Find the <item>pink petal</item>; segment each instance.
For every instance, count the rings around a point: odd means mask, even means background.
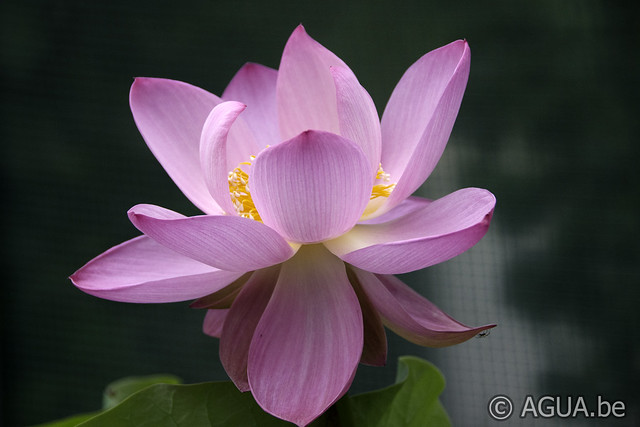
[[[229,309],[208,309],[203,324],[203,332],[207,335],[217,338],[220,338],[227,315],[228,315]]]
[[[389,206],[394,206],[411,194],[422,184],[431,173],[440,158],[448,140],[461,103],[469,72],[470,52],[467,42],[460,40],[426,54],[408,69],[394,90],[384,112],[381,125],[383,145],[382,150],[382,164],[385,171],[391,175],[391,181],[398,183],[388,200]]]
[[[442,347],[461,343],[475,336],[482,331],[495,327],[495,325],[487,325],[474,328],[470,328],[456,321],[446,314],[436,306],[406,285],[394,276],[386,275],[377,275],[354,268],[356,274],[362,286],[376,308],[384,319],[386,325],[396,333],[409,341],[420,345],[432,347]]]
[[[275,145],[281,141],[278,124],[278,119],[276,103],[276,91],[277,71],[259,64],[247,63],[235,75],[223,93],[222,98],[228,101],[239,101],[249,106],[243,116],[262,148],[268,145]]]
[[[245,109],[246,105],[233,101],[218,104],[210,113],[203,127],[200,142],[200,159],[205,181],[212,197],[227,214],[238,215],[231,201],[228,179],[228,174],[242,162],[248,161],[251,153],[255,153],[258,149],[254,142],[251,133],[242,120],[236,120],[241,112]]]
[[[358,300],[347,278],[344,264],[319,245],[301,247],[295,257],[283,264],[274,292],[256,329],[249,353],[248,376],[252,392],[259,405],[269,413],[299,425],[305,425],[317,417],[344,394],[352,380],[362,351],[363,341],[363,321]]]
[[[252,274],[250,279],[242,289],[232,306],[225,322],[220,343],[220,359],[227,373],[239,390],[246,391],[250,389],[247,376],[247,365],[250,345],[257,325],[268,303],[278,278],[280,266],[275,266],[257,271]]]
[[[324,243],[332,252],[348,263],[373,273],[393,274],[404,273],[416,270],[445,261],[465,251],[477,243],[487,232],[495,204],[495,197],[485,189],[468,188],[457,191],[426,205],[422,209],[389,222],[370,225],[358,225],[348,233],[336,239]]]
[[[130,93],[130,105],[136,125],[150,149],[169,175],[184,194],[199,208],[205,213],[214,214],[221,213],[221,209],[210,196],[200,166],[199,148],[201,131],[209,112],[222,101],[216,96],[204,90],[182,82],[164,79],[148,78],[137,78],[132,85]]]
[[[369,94],[359,83],[356,77],[350,69],[338,66],[330,68],[335,85],[340,134],[356,143],[362,149],[369,160],[371,169],[375,178],[380,162],[381,142],[380,122],[375,105]]]
[[[336,91],[333,79],[330,72],[330,67],[335,66],[347,67],[345,63],[330,51],[308,36],[302,25],[299,25],[291,35],[284,49],[278,75],[276,91],[281,136],[283,141],[289,139],[308,129],[323,130],[339,134],[339,125],[336,101]]]
[[[364,345],[360,363],[373,366],[383,366],[386,364],[387,350],[387,342],[384,327],[381,319],[376,308],[374,307],[369,298],[362,288],[357,277],[349,267],[347,273],[349,280],[355,290],[362,311],[363,319]]]
[[[361,149],[349,140],[327,132],[307,131],[290,140],[264,150],[253,162],[250,180],[251,194],[256,207],[264,223],[276,230],[289,241],[301,243],[312,243],[335,237],[351,229],[360,217],[369,199],[371,188],[371,176],[368,162]]]
[[[106,299],[124,302],[149,303],[175,302],[198,298],[223,288],[240,276],[242,273],[219,270],[179,254],[168,249],[145,236],[140,236],[112,248],[90,261],[70,277],[73,283],[84,292]]]
[[[209,294],[194,301],[190,304],[190,308],[199,309],[224,309],[229,308],[244,285],[251,276],[252,272],[248,272],[236,280],[225,287],[213,293]]]
[[[188,257],[206,264],[229,271],[240,271],[244,272],[270,266],[284,261],[294,254],[292,247],[272,229],[259,222],[239,217],[221,215],[185,217],[175,212],[154,205],[136,205],[128,211],[129,219],[138,229],[162,245]]]
[[[388,222],[407,215],[413,214],[413,213],[422,209],[433,201],[415,196],[411,196],[406,199],[389,211],[380,216],[360,222],[359,224],[378,224]]]

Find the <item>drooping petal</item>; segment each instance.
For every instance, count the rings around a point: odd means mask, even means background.
[[[227,101],[240,101],[248,106],[247,110],[243,113],[243,117],[251,129],[261,149],[268,145],[275,145],[281,141],[278,124],[278,117],[276,103],[276,84],[278,72],[271,68],[256,63],[246,63],[235,75],[223,93],[222,98]]]
[[[368,296],[364,291],[357,278],[351,269],[347,267],[347,274],[350,282],[358,298],[362,312],[363,320],[364,343],[360,363],[373,366],[383,366],[386,364],[387,350],[387,340],[383,324],[377,310],[371,302]]]
[[[374,179],[380,162],[381,142],[380,122],[375,105],[369,94],[359,83],[356,77],[350,69],[338,66],[330,68],[336,88],[336,97],[340,134],[354,142],[362,149],[369,160]]]
[[[250,390],[247,375],[247,365],[250,345],[257,325],[268,303],[278,278],[280,266],[272,266],[272,267],[254,272],[237,297],[233,304],[225,321],[220,343],[220,358],[225,370],[239,390],[244,391]]]
[[[200,88],[174,80],[151,78],[137,78],[132,85],[130,93],[130,105],[136,125],[153,154],[183,193],[202,211],[209,214],[221,214],[221,209],[211,197],[207,189],[200,165],[199,147],[202,128],[211,110],[221,102],[220,98]]]
[[[264,150],[253,163],[249,182],[253,201],[264,223],[276,230],[289,241],[301,243],[312,243],[335,237],[351,229],[360,217],[369,199],[371,188],[370,170],[369,163],[359,147],[345,138],[327,132],[307,131],[290,140]]]
[[[296,256],[282,265],[280,275],[271,299],[256,329],[249,353],[248,376],[253,395],[261,407],[273,415],[300,425],[305,425],[318,416],[345,393],[352,379],[362,352],[363,340],[362,316],[357,298],[347,278],[344,264],[320,245],[302,246]]]
[[[200,140],[200,161],[206,184],[212,197],[227,214],[238,215],[231,201],[228,179],[228,173],[238,166],[240,162],[247,161],[252,152],[257,152],[257,147],[249,130],[243,122],[237,119],[239,114],[247,107],[243,104],[233,101],[227,101],[214,107],[204,124]]]
[[[489,325],[473,328],[468,327],[453,319],[433,304],[395,277],[390,275],[377,275],[355,268],[353,269],[360,283],[373,304],[384,319],[386,325],[397,334],[414,343],[425,346],[434,347],[442,347],[461,343],[475,336],[482,331],[495,327],[495,325]]]
[[[466,188],[450,194],[427,205],[422,209],[389,222],[370,225],[358,225],[348,233],[338,238],[324,243],[332,252],[348,263],[368,271],[385,274],[398,274],[416,270],[445,261],[465,251],[477,243],[487,232],[495,204],[495,196],[486,190],[474,188]]]
[[[460,40],[425,54],[405,72],[392,94],[383,115],[381,126],[383,144],[382,151],[382,164],[385,171],[391,175],[391,181],[398,183],[388,200],[389,207],[395,206],[417,189],[431,173],[440,158],[448,140],[460,106],[468,78],[470,61],[470,51],[466,41]]]
[[[330,67],[338,66],[347,68],[346,64],[330,51],[309,36],[300,24],[291,35],[284,49],[278,73],[276,92],[280,129],[280,134],[283,141],[289,139],[308,129],[323,130],[338,134],[340,129],[337,111],[335,87],[330,71]]]
[[[140,236],[112,248],[90,261],[69,278],[82,291],[101,298],[124,302],[149,303],[176,302],[197,298],[224,288],[243,273],[220,270],[186,257],[168,249],[145,236]]]
[[[130,221],[142,232],[167,248],[201,262],[224,270],[244,272],[266,267],[285,261],[294,254],[294,250],[277,232],[261,223],[248,219],[234,216],[214,215],[197,216],[188,218],[167,209],[152,205],[136,205],[128,211]]]
[[[229,309],[208,309],[203,324],[203,332],[207,335],[217,338],[220,338],[227,315],[228,315]]]

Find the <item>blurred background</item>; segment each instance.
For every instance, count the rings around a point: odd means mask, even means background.
[[[537,419],[535,425],[639,425],[640,379],[640,273],[638,102],[640,96],[637,13],[633,3],[581,0],[522,2],[353,1],[348,2],[179,1],[5,1],[0,2],[0,133],[2,140],[3,241],[3,277],[1,290],[2,366],[0,424],[10,426],[29,425],[100,408],[103,386],[119,377],[169,372],[191,382],[227,379],[217,354],[218,341],[201,334],[202,312],[190,309],[187,303],[152,305],[123,304],[98,299],[78,291],[66,278],[91,258],[138,233],[125,216],[135,203],[154,203],[191,216],[198,213],[159,166],[137,131],[128,108],[128,92],[134,76],[164,77],[185,81],[219,94],[246,60],[278,68],[281,52],[291,31],[302,22],[309,34],[347,62],[374,99],[380,114],[403,71],[424,53],[461,37],[469,41],[472,53],[470,80],[451,139],[435,172],[419,191],[424,197],[437,198],[464,186],[488,187],[499,200],[490,232],[477,246],[454,260],[401,278],[461,322],[472,325],[498,323],[490,336],[445,349],[425,349],[408,343],[389,332],[389,362],[387,368],[361,368],[351,391],[359,393],[393,383],[398,355],[415,354],[434,362],[443,372],[448,384],[441,398],[455,425],[497,425],[487,414],[487,402],[497,393],[511,396],[518,411],[527,395],[584,396],[590,405],[597,397],[626,402],[626,419],[584,420]],[[532,425],[532,418],[521,420],[515,414],[509,425]]]

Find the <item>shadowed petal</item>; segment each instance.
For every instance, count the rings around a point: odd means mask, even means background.
[[[353,268],[361,285],[375,307],[380,313],[388,327],[403,338],[420,345],[432,347],[442,347],[461,343],[475,336],[482,331],[495,327],[495,325],[487,325],[474,328],[470,328],[456,321],[446,314],[432,303],[410,288],[394,276],[386,275],[376,275],[359,269]]]
[[[487,232],[495,204],[495,197],[485,189],[467,188],[455,192],[428,204],[422,209],[389,222],[370,225],[358,225],[348,233],[336,239],[324,243],[332,252],[348,263],[373,273],[393,274],[406,273],[445,261],[465,251],[477,243]]]
[[[253,163],[249,182],[254,203],[264,223],[276,230],[289,241],[301,243],[312,243],[335,237],[351,229],[360,217],[369,199],[371,188],[369,164],[361,149],[345,138],[327,132],[307,131],[290,140],[264,150]]]
[[[235,300],[225,321],[220,343],[220,358],[225,370],[239,390],[244,391],[250,390],[247,375],[247,366],[249,349],[257,325],[268,303],[278,278],[280,266],[275,266],[254,272]]]
[[[369,94],[359,83],[356,77],[349,68],[339,67],[330,67],[336,88],[336,97],[340,134],[354,142],[362,149],[369,160],[374,179],[380,162],[381,142],[380,123],[376,108]]]
[[[277,70],[255,63],[246,63],[235,75],[223,93],[222,98],[227,101],[239,101],[249,106],[243,114],[243,117],[251,129],[261,149],[268,145],[275,145],[281,141],[278,124],[278,118],[276,104],[276,92]]]
[[[203,332],[207,335],[217,338],[220,338],[227,315],[228,315],[229,309],[208,309],[203,324]]]
[[[199,309],[224,309],[229,308],[244,285],[251,276],[252,272],[248,272],[227,286],[213,293],[197,299],[190,304],[190,308]]]
[[[339,66],[347,68],[346,64],[330,51],[307,35],[302,25],[299,25],[291,35],[284,49],[278,73],[276,91],[280,129],[282,140],[287,140],[308,129],[323,130],[339,134],[339,126],[336,102],[336,92],[334,82],[330,72],[330,67]]]
[[[270,266],[284,261],[294,255],[294,250],[277,232],[261,223],[246,218],[219,215],[207,216],[185,217],[175,212],[154,205],[136,205],[128,211],[131,222],[141,231],[159,243],[190,258],[215,267],[231,271],[240,271],[244,272]]]
[[[361,355],[363,343],[362,316],[357,298],[347,278],[344,264],[320,245],[302,246],[296,256],[282,265],[280,275],[271,299],[256,329],[249,353],[248,376],[253,396],[264,410],[276,416],[300,425],[306,425],[322,413],[345,393],[351,381]]]
[[[236,101],[229,101],[217,105],[210,113],[203,127],[200,142],[200,161],[205,181],[211,195],[220,207],[228,214],[238,215],[231,201],[228,179],[228,173],[238,166],[240,162],[247,161],[252,152],[257,152],[257,147],[254,142],[251,133],[242,120],[236,120],[238,116],[247,106]]]
[[[431,173],[440,158],[448,140],[460,106],[468,78],[470,59],[470,51],[466,41],[460,40],[428,53],[411,66],[402,77],[392,94],[383,115],[381,126],[383,144],[382,151],[382,164],[385,170],[397,184],[388,201],[389,207],[395,206],[417,189]]]
[[[386,364],[387,350],[387,342],[383,324],[377,310],[373,305],[357,279],[351,268],[347,267],[347,274],[350,282],[358,298],[362,312],[363,320],[364,344],[360,362],[367,365],[376,366],[383,366]]]
[[[140,236],[112,248],[87,263],[70,277],[73,283],[84,292],[106,299],[124,302],[149,303],[175,302],[193,299],[209,294],[225,287],[243,273],[232,272],[220,270],[186,257],[168,249],[145,236]]]
[[[207,189],[200,165],[199,147],[202,128],[211,110],[221,102],[220,98],[200,88],[174,80],[151,78],[137,78],[132,85],[130,93],[130,105],[136,125],[153,154],[183,193],[202,211],[209,214],[219,214],[221,210],[211,197]]]

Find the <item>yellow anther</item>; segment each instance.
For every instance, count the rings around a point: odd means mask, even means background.
[[[370,200],[380,197],[389,197],[389,196],[397,184],[394,183],[390,184],[375,184],[372,189],[372,193],[370,197]],[[376,180],[381,180],[385,182],[390,182],[390,175],[383,170],[380,163],[376,176]]]
[[[232,202],[238,214],[242,217],[251,219],[262,222],[250,194],[249,183],[249,176],[245,171],[241,169],[241,165],[251,166],[251,162],[241,162],[239,166],[229,173],[228,178],[229,189]],[[251,160],[255,159],[255,156],[251,156]]]

